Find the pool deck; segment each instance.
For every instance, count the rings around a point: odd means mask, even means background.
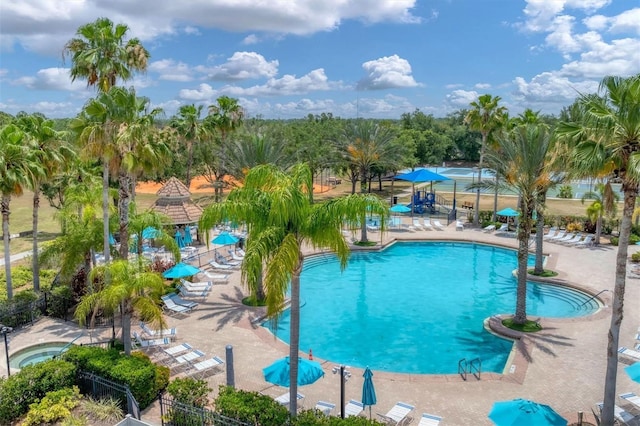
[[[584,411],[586,421],[594,421],[591,411],[603,398],[607,340],[611,309],[607,306],[598,313],[587,318],[552,320],[542,318],[543,331],[517,342],[504,374],[483,373],[478,381],[470,374],[466,382],[458,375],[423,375],[374,372],[374,382],[378,401],[372,413],[386,413],[396,402],[401,401],[414,405],[412,424],[417,424],[422,412],[443,416],[442,425],[492,425],[487,416],[494,402],[519,398],[525,398],[548,404],[571,422],[576,420],[578,411]],[[217,355],[224,359],[226,345],[233,345],[236,388],[260,392],[275,397],[288,390],[263,381],[262,369],[277,359],[288,354],[288,346],[277,340],[262,327],[252,325],[251,321],[262,314],[262,308],[247,308],[240,303],[246,293],[240,284],[240,272],[234,272],[228,284],[217,285],[195,311],[184,317],[168,317],[168,323],[178,329],[178,343],[186,342],[210,356]],[[594,292],[613,289],[616,247],[606,245],[598,247],[579,248],[544,242],[544,252],[549,255],[549,266],[560,273],[558,279]],[[494,244],[516,248],[515,238],[466,227],[464,231],[456,231],[454,222],[445,231],[391,231],[384,234],[369,232],[369,238],[386,244],[394,240],[460,240]],[[19,329],[10,335],[10,353],[32,344],[49,341],[72,340],[82,332],[70,322],[43,319],[31,326]],[[339,415],[340,379],[330,371],[337,364],[320,359],[326,375],[314,384],[298,388],[305,396],[302,405],[306,408],[313,408],[319,399],[337,404],[332,414]],[[640,279],[629,277],[626,285],[625,314],[620,335],[620,346],[633,347],[640,320]],[[352,376],[346,384],[346,399],[362,399],[363,369],[351,368]],[[628,378],[623,368],[627,363],[619,362],[616,394],[631,392],[640,393],[640,386]],[[110,329],[90,332],[85,329],[79,341],[99,340],[112,334]],[[213,389],[212,398],[217,392],[218,385],[225,384],[226,376],[223,371],[205,378]],[[160,425],[158,407],[155,403],[143,413],[143,420]],[[0,346],[0,375],[6,375],[4,344]],[[634,414],[640,412],[619,399],[615,402]],[[608,306],[612,292],[608,291],[601,296]],[[629,254],[639,250],[640,246],[630,246]],[[301,348],[305,357],[309,348]]]

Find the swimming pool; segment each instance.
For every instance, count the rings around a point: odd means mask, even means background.
[[[9,356],[9,365],[13,368],[21,369],[28,365],[35,364],[49,360],[58,355],[72,344],[71,342],[48,342],[30,346],[17,351]]]
[[[483,371],[502,372],[513,343],[485,331],[483,320],[497,313],[514,313],[516,281],[511,272],[517,267],[516,251],[474,243],[446,242],[404,242],[395,244],[381,252],[353,253],[346,270],[342,273],[334,256],[316,256],[306,259],[301,278],[301,309],[300,350],[312,349],[315,356],[337,363],[403,373],[456,374],[459,359],[481,357]],[[584,293],[561,287],[530,282],[528,286],[527,311],[529,316],[568,317],[587,315],[599,309],[599,304]],[[289,314],[287,310],[278,321],[277,337],[289,342]],[[274,329],[268,321],[265,326]]]

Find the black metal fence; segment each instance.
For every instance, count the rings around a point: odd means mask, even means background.
[[[159,396],[162,426],[219,426],[252,426],[252,424],[242,422],[236,419],[230,418],[205,408],[201,408],[181,403],[163,395]]]
[[[78,378],[77,384],[82,394],[91,396],[96,399],[104,399],[111,398],[119,402],[120,406],[125,412],[125,414],[129,414],[136,419],[140,421],[140,410],[139,405],[130,391],[128,386],[117,383],[91,373],[85,372],[80,372]]]

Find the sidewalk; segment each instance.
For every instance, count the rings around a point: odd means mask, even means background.
[[[32,251],[25,251],[27,252],[22,252],[14,255],[10,255],[11,263],[17,262],[15,261],[21,260],[32,255]],[[5,264],[5,260],[3,255],[0,261],[0,266],[4,266]]]

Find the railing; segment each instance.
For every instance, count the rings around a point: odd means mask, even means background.
[[[579,306],[581,307],[585,305],[589,302],[595,299],[601,294],[607,291],[611,291],[607,289],[604,289],[602,290],[596,294],[592,296]]]
[[[476,379],[479,380],[481,379],[481,365],[482,363],[480,358],[478,357],[479,358],[472,359],[469,363],[468,367],[471,374],[473,374]]]
[[[88,372],[79,372],[77,383],[82,394],[88,394],[97,399],[101,399],[112,398],[119,402],[123,409],[135,419],[140,420],[140,408],[138,403],[127,385],[120,384]]]
[[[458,374],[460,374],[461,378],[466,381],[467,379],[467,362],[465,358],[463,358],[459,360],[458,365]]]
[[[243,422],[239,420],[227,417],[213,411],[206,409],[181,403],[170,398],[160,395],[159,397],[161,418],[162,426],[194,426],[217,425],[240,426],[251,426],[251,424]]]

